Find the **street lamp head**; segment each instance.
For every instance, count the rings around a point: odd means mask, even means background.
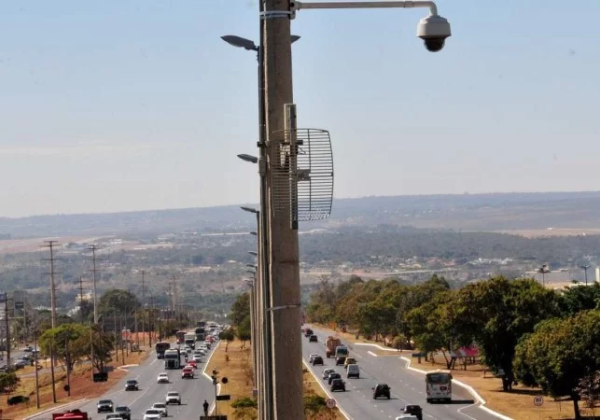
[[[259,214],[259,211],[253,208],[243,206],[239,207],[244,211],[249,212],[255,214]]]
[[[246,264],[247,267],[250,267],[256,269],[257,267],[257,265],[253,264]]]
[[[229,44],[235,47],[243,48],[247,50],[254,51],[258,51],[258,48],[253,41],[238,36],[232,35],[224,35],[226,36],[221,36],[221,40],[222,39]]]
[[[257,236],[257,232],[256,231],[252,231],[248,233],[252,234],[250,235]]]
[[[418,25],[417,32],[418,37],[424,40],[425,48],[431,52],[438,52],[442,50],[445,43],[445,39],[451,36],[451,28],[448,20],[438,15],[430,15],[425,18],[421,19]]]
[[[290,38],[291,43],[293,43],[297,41],[301,38],[301,36],[295,35],[291,35]]]
[[[258,256],[258,253],[255,251],[248,251],[247,250],[248,254],[255,256]]]
[[[238,154],[237,157],[244,161],[255,164],[258,162],[258,158],[254,156],[246,154]]]

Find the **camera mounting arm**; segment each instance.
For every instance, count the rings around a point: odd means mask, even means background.
[[[431,15],[437,15],[438,13],[436,4],[432,1],[389,1],[359,2],[316,2],[306,3],[294,0],[291,3],[292,18],[295,14],[295,12],[304,9],[347,9],[370,8],[429,8]]]

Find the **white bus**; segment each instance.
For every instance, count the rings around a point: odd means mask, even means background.
[[[437,370],[435,371],[429,372],[425,375],[427,403],[438,402],[451,402],[452,396],[452,374],[448,371]]]

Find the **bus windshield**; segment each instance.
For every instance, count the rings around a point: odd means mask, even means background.
[[[429,383],[435,384],[439,384],[446,383],[451,380],[451,375],[447,373],[429,373],[426,378]]]

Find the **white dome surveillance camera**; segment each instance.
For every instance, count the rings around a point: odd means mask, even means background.
[[[443,49],[445,41],[445,39],[451,36],[451,28],[449,22],[444,18],[438,15],[431,15],[420,20],[417,30],[417,36],[425,41],[424,43],[427,50],[431,52],[437,52]]]

